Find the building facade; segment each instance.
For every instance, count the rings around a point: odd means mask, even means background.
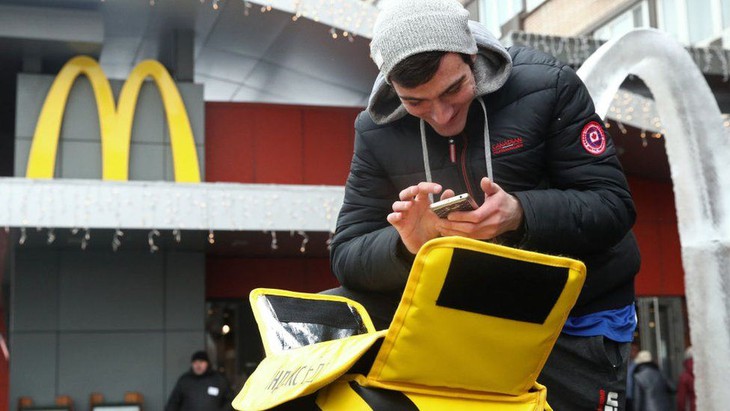
[[[14,208],[1,211],[9,230],[0,230],[0,269],[2,289],[0,333],[7,348],[0,355],[0,411],[14,409],[19,396],[32,396],[38,404],[51,404],[56,396],[71,395],[78,408],[85,408],[90,393],[99,392],[114,401],[130,390],[143,393],[147,407],[160,410],[178,375],[187,369],[191,351],[206,347],[215,366],[239,386],[264,355],[246,297],[254,287],[270,287],[313,292],[337,286],[329,268],[327,245],[352,155],[354,118],[365,104],[376,70],[369,60],[366,26],[372,11],[343,7],[331,13],[313,8],[293,10],[249,2],[192,1],[141,7],[130,2],[60,1],[53,7],[40,0],[22,6],[0,2],[0,18],[23,20],[36,31],[0,23],[0,103],[9,110],[0,110],[0,186]],[[666,29],[687,46],[713,88],[723,112],[729,113],[727,53],[730,0],[672,0],[573,1],[565,0],[476,0],[463,2],[508,45],[525,44],[553,54],[577,68],[604,41],[639,26]],[[641,346],[654,351],[669,376],[676,376],[684,347],[688,344],[683,273],[672,182],[664,149],[661,122],[655,120],[650,96],[637,79],[627,79],[606,122],[618,146],[639,213],[635,230],[644,260],[637,283]],[[129,151],[129,182],[104,182],[99,111],[90,82],[83,77],[74,83],[62,121],[53,180],[30,183],[24,180],[39,115],[57,72],[81,50],[99,59],[111,82],[115,102],[131,69],[146,57],[162,61],[175,79],[190,120],[201,181],[197,187],[176,183],[172,143],[159,88],[145,83],[136,104]],[[59,209],[65,194],[74,196],[70,211]],[[36,29],[51,16],[57,31]],[[351,28],[336,17],[351,14]],[[106,216],[103,222],[91,221],[96,213]]]

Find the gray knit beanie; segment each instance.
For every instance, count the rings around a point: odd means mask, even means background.
[[[431,51],[440,51],[470,54],[477,54],[477,45],[468,25],[469,12],[456,0],[394,0],[380,12],[374,26],[371,44],[371,57],[387,80],[393,67],[408,57],[419,53]]]

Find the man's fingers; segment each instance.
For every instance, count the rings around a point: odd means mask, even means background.
[[[410,201],[414,199],[418,193],[419,189],[417,185],[413,185],[415,186],[410,186],[402,190],[399,194],[399,199],[403,201]]]
[[[468,234],[473,233],[478,227],[474,224],[466,222],[442,222],[439,226],[439,230],[443,233],[450,233],[447,235],[457,235],[468,236]]]
[[[492,227],[480,227],[479,225],[465,222],[459,222],[443,221],[438,227],[438,231],[444,236],[459,236],[484,240],[494,238],[497,234]]]
[[[442,188],[441,185],[434,183],[422,182],[417,185],[408,187],[402,190],[399,194],[399,199],[403,201],[407,201],[412,200],[417,197],[421,198],[425,197],[429,194],[436,194],[440,193]]]
[[[448,221],[453,222],[464,222],[473,224],[481,222],[484,218],[479,210],[475,210],[473,211],[455,211],[451,213],[447,216]]]
[[[399,195],[399,199],[403,201],[412,200],[415,195],[416,186],[410,186],[400,191]]]
[[[495,194],[501,190],[501,189],[496,183],[492,182],[489,178],[485,177],[480,181],[481,190],[485,193],[485,197],[491,196],[491,195]]]
[[[398,202],[394,202],[392,206],[392,210],[395,212],[405,211],[410,209],[413,203],[410,201],[396,201]]]
[[[441,200],[445,200],[445,199],[453,197],[455,194],[455,192],[451,189],[447,189],[441,194],[440,199]]]
[[[438,194],[441,190],[442,189],[441,185],[434,183],[424,182],[420,182],[417,187],[420,192]]]
[[[386,218],[389,223],[395,226],[401,221],[403,217],[401,213],[399,212],[395,212],[388,214],[387,218]]]

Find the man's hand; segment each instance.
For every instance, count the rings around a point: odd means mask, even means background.
[[[399,201],[394,202],[392,206],[393,212],[387,216],[387,221],[397,229],[403,243],[411,254],[416,254],[422,245],[428,241],[439,236],[437,225],[439,217],[429,209],[431,202],[428,195],[441,193],[442,187],[435,183],[422,182],[417,185],[406,188],[399,193]]]
[[[518,200],[489,179],[485,177],[480,182],[481,188],[485,195],[485,201],[479,208],[473,211],[460,211],[450,213],[447,219],[440,219],[437,223],[437,228],[441,235],[448,236],[461,236],[476,239],[492,239],[506,232],[518,229],[522,223],[523,215],[523,210]]]

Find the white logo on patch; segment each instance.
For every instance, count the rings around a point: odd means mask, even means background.
[[[218,396],[219,392],[219,387],[209,386],[207,391],[209,395],[214,396]]]

